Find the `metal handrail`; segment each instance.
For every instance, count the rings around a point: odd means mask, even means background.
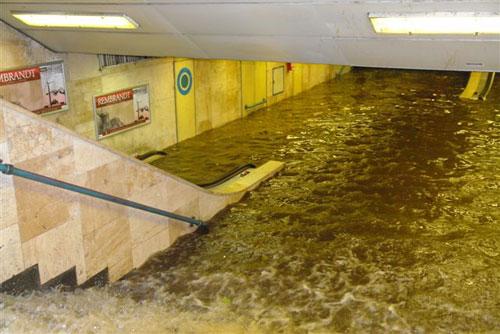
[[[204,233],[208,232],[208,226],[203,221],[170,212],[135,202],[107,194],[73,184],[58,180],[17,168],[10,164],[4,164],[0,158],[0,172],[7,175],[13,175],[48,185],[100,199],[155,214],[173,219],[187,223],[191,226],[197,226],[199,231]]]
[[[143,154],[136,155],[135,158],[142,161],[147,159],[151,157],[156,155],[163,156],[167,156],[167,153],[163,151],[153,150],[155,151],[150,151]]]
[[[214,181],[206,183],[197,184],[197,186],[207,189],[210,189],[220,185],[236,176],[237,175],[243,173],[248,170],[251,169],[255,169],[256,167],[257,166],[251,163],[248,163],[241,166],[237,167],[218,179]]]
[[[247,109],[251,109],[253,108],[261,105],[267,103],[267,99],[265,98],[260,102],[258,102],[252,105],[249,105],[251,106],[245,104],[245,106],[244,106],[247,111]]]

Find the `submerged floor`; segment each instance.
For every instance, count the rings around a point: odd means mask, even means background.
[[[284,171],[212,222],[211,234],[184,238],[124,280],[108,287],[70,292],[39,292],[20,297],[2,295],[0,329],[4,332],[86,332],[265,333],[399,332],[404,333],[444,332],[500,332],[500,84],[496,84],[492,95],[487,102],[464,102],[457,99],[465,78],[463,74],[376,70],[360,70],[265,110],[170,148],[166,158],[155,162],[158,166],[195,182],[207,182],[243,162],[261,163],[271,159],[284,161],[287,165]]]

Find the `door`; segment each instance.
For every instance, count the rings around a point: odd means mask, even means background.
[[[247,115],[251,112],[266,106],[267,101],[266,96],[267,79],[266,70],[266,62],[261,62],[241,61],[242,79],[242,104],[243,116]]]
[[[292,69],[293,77],[293,95],[297,95],[303,91],[302,82],[303,81],[302,76],[302,64],[293,64],[293,71]]]
[[[272,92],[273,96],[281,94],[284,92],[284,88],[285,68],[284,66],[277,66],[279,67],[274,67],[272,70]]]
[[[195,87],[193,71],[194,65],[193,60],[177,60],[174,62],[175,74],[175,97],[177,128],[177,141],[179,142],[192,137],[196,135],[196,121],[195,98],[194,91]]]

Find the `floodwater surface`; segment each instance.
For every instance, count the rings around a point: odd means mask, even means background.
[[[123,280],[105,287],[85,290],[37,292],[21,296],[1,295],[1,332],[167,333],[500,333],[500,83],[496,84],[486,102],[461,101],[457,98],[466,82],[465,74],[416,71],[357,70],[341,78],[319,86],[310,91],[168,149],[168,156],[153,163],[158,167],[197,183],[208,182],[240,164],[280,160],[287,164],[282,172],[213,220],[209,235],[190,235],[181,239],[171,248],[153,257],[146,265]]]

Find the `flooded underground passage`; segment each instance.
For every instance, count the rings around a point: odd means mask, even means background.
[[[190,0],[1,0],[0,5],[0,334],[104,333],[173,334],[400,334],[468,333],[500,334],[500,23],[499,0],[313,0]]]
[[[188,234],[176,241],[173,246],[152,256],[145,264],[114,283],[88,288],[38,290],[18,295],[2,294],[0,330],[6,333],[74,333],[494,333],[500,331],[500,150],[500,82],[495,82],[486,101],[466,101],[458,98],[467,81],[465,73],[369,69],[355,69],[351,72],[296,96],[168,148],[152,165],[196,184],[207,183],[236,167],[250,162],[258,165],[269,160],[283,161],[286,165],[282,171],[211,220],[209,234]]]

